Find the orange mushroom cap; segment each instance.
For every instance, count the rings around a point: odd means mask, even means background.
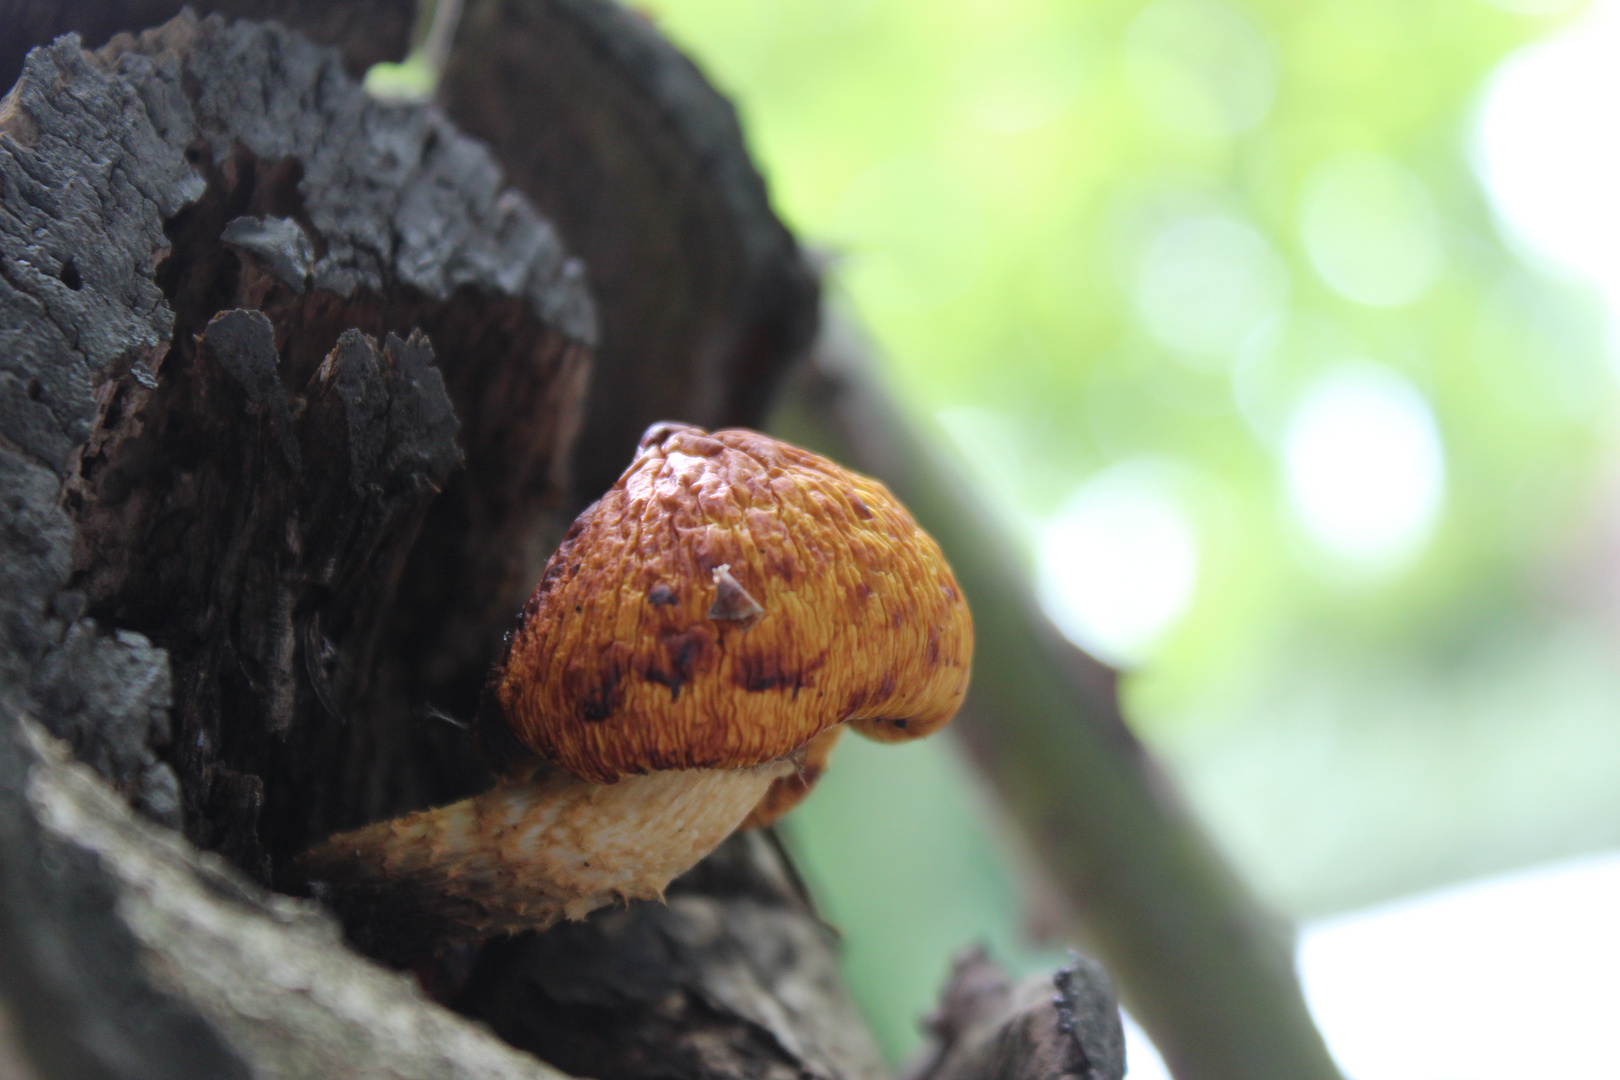
[[[927,735],[955,715],[967,688],[973,641],[971,617],[943,554],[883,485],[817,455],[752,431],[659,424],[647,430],[635,460],[609,491],[576,520],[525,607],[488,691],[511,735],[527,749],[579,778],[601,783],[656,770],[745,767],[784,758],[844,722],[870,737],[892,742]]]

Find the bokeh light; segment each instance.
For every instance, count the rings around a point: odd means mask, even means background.
[[[1620,857],[1609,856],[1560,865],[1419,897],[1320,924],[1303,935],[1300,950],[1301,975],[1312,1009],[1322,1018],[1325,1038],[1349,1076],[1399,1080],[1465,1077],[1475,1080],[1516,1080],[1531,1076],[1561,1080],[1620,1075],[1620,1047],[1611,1036],[1615,1017],[1620,1011],[1620,985],[1612,975],[1620,961],[1620,932],[1612,915],[1620,903]]]
[[[1269,245],[1254,228],[1228,216],[1207,215],[1171,220],[1152,236],[1139,262],[1136,299],[1145,329],[1174,354],[1189,358],[1196,364],[1211,358],[1229,357],[1261,325],[1283,308],[1287,293],[1286,270]]]
[[[1331,371],[1310,388],[1295,413],[1286,435],[1285,456],[1290,501],[1307,533],[1326,550],[1360,568],[1385,568],[1412,555],[1426,537],[1440,508],[1444,490],[1444,454],[1433,415],[1421,394],[1409,383],[1376,365],[1364,364]]]
[[[1381,155],[1358,153],[1339,156],[1314,168],[1307,180],[1300,228],[1314,268],[1333,289],[1351,300],[1374,306],[1399,306],[1419,299],[1437,277],[1441,256],[1437,216],[1423,184],[1399,163]]]
[[[1198,543],[1194,528],[1175,494],[1177,470],[1164,462],[1138,461],[1119,464],[1083,484],[1067,499],[1039,537],[1038,581],[1042,605],[1057,626],[1076,643],[1107,662],[1130,667],[1144,659],[1150,646],[1186,611],[1197,581]]]
[[[1491,79],[1483,97],[1475,137],[1475,154],[1480,174],[1511,236],[1553,263],[1591,280],[1607,293],[1612,306],[1620,297],[1620,215],[1614,212],[1615,191],[1620,190],[1620,153],[1600,134],[1611,125],[1615,102],[1620,100],[1620,4],[1607,0],[1594,4],[1579,23],[1511,57]]]

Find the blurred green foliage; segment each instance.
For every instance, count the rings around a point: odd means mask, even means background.
[[[1032,946],[1023,931],[1024,900],[1004,833],[964,762],[932,742],[884,746],[847,738],[837,752],[837,767],[826,774],[813,797],[817,810],[802,809],[781,829],[811,882],[825,918],[845,935],[843,952],[847,977],[886,1051],[896,1059],[916,1046],[921,1016],[935,1007],[954,952],[973,942],[984,943],[998,960],[1021,974],[1054,969],[1064,961],[1062,950]]]
[[[1154,462],[1196,537],[1196,588],[1126,687],[1134,723],[1173,767],[1223,843],[1269,899],[1296,916],[1322,912],[1475,873],[1620,841],[1614,642],[1582,606],[1577,551],[1611,450],[1615,397],[1596,298],[1531,271],[1502,241],[1467,154],[1473,115],[1489,73],[1512,50],[1574,13],[1555,3],[1466,0],[1096,0],[1085,4],[1040,0],[655,0],[642,5],[735,99],[780,211],[828,259],[838,300],[856,313],[904,406],[957,449],[965,472],[1034,558],[1042,530],[1080,484],[1118,462]],[[953,948],[984,937],[1023,964],[1015,868],[963,770],[941,746],[895,749],[848,745],[793,829],[835,921],[847,931],[850,973],[892,1053],[911,1045]],[[1288,499],[1287,427],[1308,388],[1348,363],[1371,363],[1413,388],[1432,413],[1443,454],[1443,494],[1433,520],[1400,555],[1365,566],[1322,549]]]

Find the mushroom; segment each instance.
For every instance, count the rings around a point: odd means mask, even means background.
[[[574,522],[523,610],[487,685],[478,723],[480,744],[508,759],[506,775],[484,795],[330,837],[296,859],[289,870],[316,891],[385,919],[430,917],[449,935],[471,938],[549,926],[619,900],[654,897],[741,825],[765,826],[805,797],[845,725],[885,743],[927,736],[955,715],[967,687],[973,638],[970,614],[940,549],[882,485],[807,451],[745,429],[714,431],[665,422],[647,430],[633,462],[610,490]]]

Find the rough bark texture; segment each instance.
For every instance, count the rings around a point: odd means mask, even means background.
[[[8,328],[0,430],[17,450],[12,465],[54,471],[68,539],[68,576],[42,595],[63,628],[40,625],[29,687],[50,725],[158,817],[265,880],[272,864],[332,830],[467,792],[485,780],[469,740],[449,725],[414,722],[430,706],[470,717],[494,646],[537,574],[562,488],[594,324],[578,266],[523,200],[504,192],[485,152],[421,108],[384,107],[367,99],[340,70],[335,56],[274,27],[185,19],[136,40],[117,39],[92,61],[69,40],[37,54],[7,104],[5,152]],[[103,686],[127,719],[114,730],[94,719]],[[173,696],[172,731],[161,715]]]
[[[27,51],[69,32],[77,32],[86,46],[97,49],[117,33],[157,26],[177,14],[185,5],[202,14],[217,12],[232,18],[274,19],[318,43],[339,47],[348,70],[357,76],[375,62],[403,60],[409,45],[417,7],[416,0],[350,0],[341,4],[324,0],[17,0],[0,0],[0,87],[9,87],[19,76]]]
[[[66,747],[8,708],[0,708],[0,964],[0,1006],[12,1021],[13,1048],[36,1076],[52,1078],[304,1078],[363,1077],[378,1080],[560,1080],[560,1074],[428,1001],[411,979],[359,960],[342,947],[339,926],[314,904],[265,892],[213,856],[133,814],[89,768],[69,762]]]
[[[452,119],[489,143],[514,185],[537,204],[586,262],[604,327],[576,461],[575,496],[582,503],[598,496],[616,478],[648,423],[669,418],[706,427],[759,426],[779,373],[813,338],[818,316],[818,284],[792,237],[772,213],[762,180],[747,156],[733,108],[641,14],[610,0],[469,0],[439,94]]]
[[[1126,1067],[1123,1031],[1112,985],[1105,971],[1093,961],[1079,957],[1051,976],[1034,976],[1017,988],[982,948],[974,947],[957,956],[938,1010],[924,1021],[931,1040],[902,1080],[1122,1080]]]
[[[0,901],[0,1015],[39,1076],[549,1076],[341,946],[335,926],[308,906],[260,890],[281,861],[330,831],[466,794],[488,780],[466,732],[430,716],[470,717],[498,641],[560,532],[595,318],[579,266],[483,150],[429,110],[368,101],[337,57],[278,27],[186,18],[87,54],[70,38],[35,52],[0,112]],[[768,846],[742,839],[670,890],[674,905],[637,904],[579,928],[445,956],[419,974],[444,997],[468,982],[461,1004],[518,1042],[598,1077],[749,1076],[877,1077],[882,1068],[835,975],[832,944]],[[619,370],[620,393],[648,416],[680,415],[665,390],[701,381],[718,401],[754,401],[777,364],[792,333],[754,352],[736,345],[761,329],[740,274],[694,303],[702,325],[656,367]],[[723,214],[680,241],[733,254],[748,248]],[[555,1026],[522,1019],[542,962]],[[34,715],[100,775],[69,766],[20,716]],[[613,998],[627,955],[648,986]],[[710,91],[696,97],[736,139],[728,108]],[[772,217],[778,253],[798,254]]]
[[[463,732],[417,719],[427,704],[471,715],[490,651],[531,582],[553,531],[595,323],[580,271],[536,212],[503,188],[488,154],[422,108],[385,107],[365,99],[328,51],[275,27],[186,19],[88,55],[70,38],[37,52],[0,110],[0,687],[9,710],[34,713],[146,813],[263,879],[273,862],[333,828],[460,794],[483,782],[483,769]],[[181,994],[152,974],[108,859],[134,867],[153,852],[75,834],[52,846],[18,803],[7,844],[6,970],[19,1031],[57,1032],[36,1061],[50,1075],[339,1075],[347,1069],[268,1064],[208,1009],[218,996],[194,987]],[[160,931],[175,949],[204,933],[216,913],[193,906]],[[327,934],[318,947],[358,980],[371,970]],[[233,969],[248,983],[274,942]],[[13,791],[26,783],[28,760],[12,755]],[[169,976],[196,975],[187,956]],[[277,1013],[289,1033],[303,1021]]]
[[[830,931],[819,922],[791,868],[762,832],[739,833],[669,889],[668,904],[638,903],[547,931],[497,942],[484,949],[457,1007],[488,1022],[500,1036],[567,1070],[608,1080],[663,1078],[671,1080],[877,1080],[886,1074],[874,1045],[841,986]]]

